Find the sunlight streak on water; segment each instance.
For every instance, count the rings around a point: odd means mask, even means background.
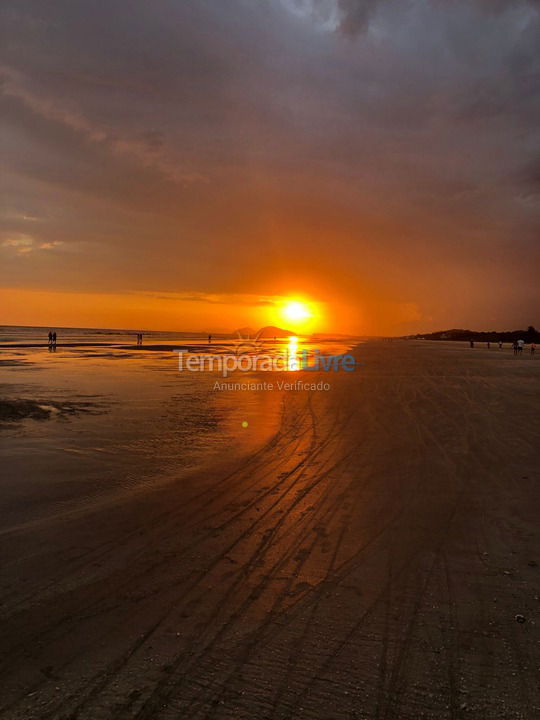
[[[289,371],[298,371],[300,368],[300,356],[298,348],[298,338],[295,336],[291,336],[289,339],[287,349],[287,366]]]

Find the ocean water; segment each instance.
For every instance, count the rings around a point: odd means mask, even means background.
[[[22,343],[47,342],[48,330],[57,331],[57,341],[68,343],[78,342],[83,343],[126,343],[135,342],[137,332],[143,332],[144,340],[150,343],[188,342],[193,343],[206,343],[208,338],[207,334],[191,332],[175,332],[153,331],[141,329],[140,331],[132,330],[88,328],[64,328],[33,326],[0,326],[0,344],[11,343]],[[213,339],[231,340],[231,335],[215,334]]]
[[[178,354],[170,346],[186,348],[186,353],[231,353],[236,341],[232,336],[213,336],[212,346],[208,346],[207,337],[191,333],[144,332],[144,347],[136,348],[134,331],[90,329],[57,329],[57,350],[46,347],[48,328],[24,327],[1,327],[0,332],[0,436],[3,470],[0,491],[0,513],[3,530],[50,515],[70,512],[84,504],[138,489],[156,487],[165,482],[196,482],[196,477],[205,467],[231,461],[254,450],[270,439],[279,426],[282,398],[280,391],[217,391],[216,380],[223,380],[217,372],[178,372]],[[335,354],[346,351],[347,343],[328,341],[316,345],[300,337],[295,342],[295,349]],[[288,348],[289,340],[264,343],[264,353],[282,354]],[[235,373],[228,380],[260,380],[261,372]]]

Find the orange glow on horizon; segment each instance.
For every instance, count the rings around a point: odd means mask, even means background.
[[[63,327],[118,328],[141,330],[220,332],[234,332],[236,328],[248,326],[256,331],[266,325],[273,325],[301,334],[325,331],[327,318],[322,304],[303,298],[287,296],[231,295],[203,295],[195,297],[193,293],[141,292],[111,293],[94,293],[1,288],[0,293],[0,305],[3,309],[2,322],[7,325],[29,325]]]
[[[380,297],[367,291],[353,303],[336,294],[331,301],[315,300],[316,294],[226,294],[156,291],[129,291],[112,293],[38,290],[34,288],[0,288],[1,324],[8,325],[74,327],[145,330],[209,332],[235,333],[237,328],[249,328],[255,332],[268,324],[292,331],[296,335],[308,335],[313,333],[382,334],[395,335],[437,329],[431,318],[425,318],[416,303]],[[297,321],[287,319],[283,310],[296,302],[291,313],[300,316]],[[328,287],[320,290],[328,297]],[[303,308],[310,314],[306,318]]]

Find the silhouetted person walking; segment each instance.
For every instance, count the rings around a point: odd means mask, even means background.
[[[208,336],[208,344],[211,344],[212,340],[212,336],[210,333]]]
[[[57,334],[55,330],[52,334],[52,344],[54,348],[56,348],[57,340]]]
[[[513,348],[513,354],[516,355],[518,354],[518,345],[516,341],[514,341],[512,346]]]
[[[52,345],[52,341],[53,337],[52,331],[49,331],[48,336],[48,342],[49,346]]]

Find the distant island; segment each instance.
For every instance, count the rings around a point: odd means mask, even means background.
[[[274,326],[267,326],[260,329],[257,334],[257,338],[260,339],[288,338],[297,334],[291,331]]]
[[[279,338],[280,339],[297,335],[294,332],[274,326],[266,326],[256,331],[249,327],[240,328],[233,333],[235,335],[243,339],[254,339],[258,340]]]
[[[457,341],[475,341],[496,342],[500,341],[505,342],[513,342],[521,339],[528,343],[534,342],[535,343],[540,342],[540,332],[536,330],[533,326],[528,326],[527,330],[497,331],[477,331],[462,329],[453,329],[413,335],[404,336],[404,339],[446,340]]]

